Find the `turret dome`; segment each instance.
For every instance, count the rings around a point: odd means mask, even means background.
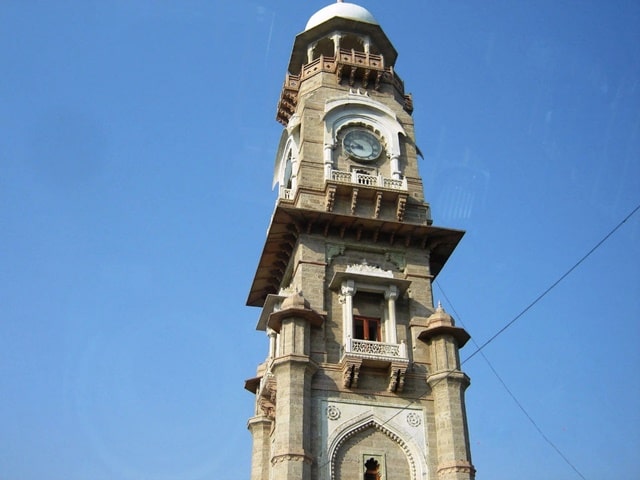
[[[309,30],[335,17],[338,17],[358,21],[375,25],[380,25],[369,11],[358,5],[351,3],[338,2],[323,8],[310,17],[305,28],[305,31]]]

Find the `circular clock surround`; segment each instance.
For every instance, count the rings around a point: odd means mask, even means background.
[[[382,146],[377,136],[368,130],[364,129],[351,129],[344,135],[343,144],[344,151],[348,153],[348,155],[356,160],[363,162],[368,162],[376,160],[380,155],[382,151]]]

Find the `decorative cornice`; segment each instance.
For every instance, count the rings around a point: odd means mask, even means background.
[[[346,271],[348,273],[356,273],[364,275],[373,276],[384,278],[393,278],[393,272],[390,270],[384,270],[378,266],[374,265],[369,265],[365,259],[361,264],[354,264],[347,266]]]
[[[470,383],[470,379],[464,372],[457,370],[445,370],[427,376],[427,383],[433,388],[441,384],[446,386],[445,380],[453,382],[454,381],[460,383],[464,388],[468,387]]]
[[[472,464],[463,460],[459,460],[454,462],[449,463],[438,466],[437,472],[439,476],[443,477],[449,474],[454,473],[464,473],[469,474],[469,479],[474,480],[476,471]]]
[[[274,455],[271,459],[271,464],[274,465],[285,462],[302,462],[311,465],[314,463],[314,458],[306,453],[285,453],[287,454]]]

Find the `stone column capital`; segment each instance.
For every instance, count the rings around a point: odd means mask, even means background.
[[[342,283],[341,287],[341,291],[342,295],[349,296],[353,297],[357,291],[354,280],[347,280]]]
[[[387,300],[395,300],[397,299],[399,294],[399,290],[397,286],[395,285],[391,285],[386,288],[384,295],[386,301]]]

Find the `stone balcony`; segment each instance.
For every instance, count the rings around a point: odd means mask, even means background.
[[[351,356],[355,356],[380,362],[381,361],[408,360],[405,343],[396,344],[349,338],[344,346],[344,355]]]
[[[358,171],[346,172],[348,171],[331,170],[331,181],[338,183],[347,184],[358,185],[366,187],[375,187],[396,190],[408,190],[407,182],[406,178],[396,179],[385,177],[381,175],[372,175],[356,172]]]
[[[360,370],[363,365],[374,368],[387,370],[389,383],[387,388],[388,392],[402,392],[404,385],[405,374],[409,363],[406,345],[404,342],[397,344],[363,340],[348,338],[343,348],[343,353],[341,361],[344,387],[351,389],[357,388],[360,374]]]
[[[297,108],[298,96],[301,84],[307,79],[321,73],[328,73],[336,75],[339,85],[344,81],[352,88],[358,82],[361,87],[365,89],[372,88],[376,90],[380,89],[381,84],[390,84],[404,101],[404,109],[411,114],[413,110],[413,102],[410,94],[405,94],[404,83],[391,66],[385,66],[384,59],[381,55],[355,51],[348,49],[339,49],[336,56],[321,56],[308,63],[304,64],[299,74],[287,73],[285,79],[277,109],[276,117],[277,121],[286,126],[289,120]]]
[[[385,177],[381,175],[372,175],[361,173],[355,171],[351,172],[335,170],[332,169],[329,182],[336,184],[376,188],[399,191],[407,191],[408,187],[406,178],[396,179]],[[279,199],[293,201],[295,196],[295,191],[291,188],[286,188],[281,186],[279,190]]]

